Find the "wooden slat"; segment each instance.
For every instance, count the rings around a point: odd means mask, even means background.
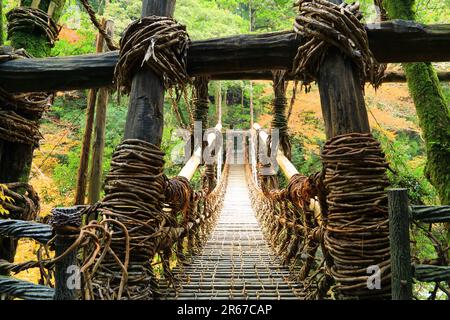
[[[0,220],[0,235],[3,236],[15,238],[28,238],[33,239],[39,242],[44,244],[48,242],[52,237],[52,228],[50,225],[20,220],[15,220],[9,219],[7,220]]]
[[[414,272],[414,276],[417,280],[425,282],[429,282],[450,281],[450,266],[444,266],[424,265],[413,265]]]
[[[290,69],[299,44],[301,39],[292,32],[276,32],[276,33],[244,35],[210,40],[194,41],[188,51],[188,71],[191,76],[263,70],[284,69]],[[100,55],[85,55],[73,57],[65,57],[11,61],[0,64],[0,82],[5,90],[12,92],[67,90],[108,86],[112,84],[113,73],[118,57],[118,51]],[[421,25],[413,22],[397,20],[383,23],[366,25],[370,46],[379,62],[450,61],[450,25]]]
[[[11,277],[5,276],[0,276],[0,293],[17,298],[28,300],[52,300],[54,295],[54,289],[46,286],[36,284]]]
[[[210,80],[266,80],[273,81],[273,75],[272,71],[248,71],[246,72],[224,73],[220,73],[211,75]],[[406,82],[406,76],[404,72],[386,72],[382,80],[382,83],[402,83]],[[437,73],[438,79],[442,82],[450,82],[450,72],[441,71]],[[294,76],[290,75],[285,75],[285,79],[290,81],[298,79]]]
[[[195,150],[193,154],[182,169],[179,174],[179,176],[185,177],[189,180],[191,180],[202,161],[202,147],[198,146]],[[214,133],[210,133],[207,138],[208,144],[208,145],[212,145],[214,142],[216,138],[216,134]],[[217,124],[215,128],[217,131],[221,132],[222,127],[221,124]]]
[[[411,206],[410,209],[412,215],[412,219],[428,223],[433,223],[450,222],[450,206],[446,205],[447,206],[421,206],[415,205],[417,206]]]

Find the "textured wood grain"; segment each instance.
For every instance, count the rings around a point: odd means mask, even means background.
[[[138,139],[146,141],[158,146],[161,144],[164,122],[163,114],[164,96],[165,91],[163,86],[162,79],[153,71],[149,69],[141,69],[135,73],[133,77],[130,95],[130,99],[125,128],[124,139]],[[175,5],[175,0],[145,0],[143,3],[142,16],[155,15],[172,17]]]
[[[198,41],[194,41],[188,51],[188,71],[191,76],[261,70],[290,69],[299,44],[302,40],[292,32],[276,32],[272,33],[253,35],[246,35]],[[97,55],[93,54],[71,57],[60,57],[40,59],[30,59],[18,61],[11,61],[0,64],[0,82],[2,87],[12,92],[66,90],[107,86],[112,84],[114,67],[118,58],[118,51],[109,53]],[[378,24],[366,24],[369,40],[369,45],[379,62],[450,61],[450,25],[433,25],[427,26],[407,21],[397,20]]]
[[[390,189],[388,192],[389,218],[389,227],[391,254],[392,296],[392,300],[412,300],[412,279],[411,258],[410,249],[409,226],[408,197],[406,189]]]

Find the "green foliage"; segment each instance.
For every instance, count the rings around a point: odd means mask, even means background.
[[[225,8],[247,20],[248,24],[247,31],[250,30],[250,23],[252,31],[264,32],[271,31],[288,29],[292,28],[293,19],[295,15],[295,12],[292,7],[294,1],[290,0],[260,0],[256,1],[250,0],[215,0],[219,7]]]
[[[187,29],[192,40],[196,40],[238,34],[243,32],[247,29],[245,20],[237,15],[233,14],[229,11],[219,7],[218,6],[215,1],[199,0],[186,0],[177,2],[175,14],[176,19],[187,26]]]
[[[54,56],[67,56],[76,55],[87,54],[95,52],[95,48],[96,36],[97,33],[89,19],[86,14],[81,14],[80,25],[80,29],[77,30],[77,34],[80,36],[80,40],[74,43],[70,43],[69,41],[65,40],[60,40],[56,42],[55,46],[52,50],[51,55]],[[68,20],[72,12],[73,11],[65,12],[61,19],[64,21]]]
[[[122,98],[121,102],[119,105],[113,95],[109,101],[107,109],[105,141],[104,158],[102,170],[104,176],[109,172],[111,158],[115,148],[120,142],[123,136],[128,102],[126,98]],[[55,168],[53,177],[58,185],[59,190],[63,195],[75,189],[80,158],[81,144],[73,148],[65,155],[59,158],[59,165]],[[84,109],[86,105],[86,98],[84,97],[81,99],[70,100],[66,99],[59,99],[49,115],[59,118],[76,126],[73,134],[75,135],[74,139],[78,139],[81,141],[84,131],[85,124]]]
[[[373,132],[374,136],[381,142],[382,148],[386,155],[387,160],[393,172],[388,171],[388,175],[392,187],[407,188],[409,198],[412,204],[426,204],[431,205],[436,204],[437,200],[436,195],[436,191],[432,185],[424,178],[425,158],[425,151],[423,145],[420,141],[420,137],[416,135],[412,136],[404,133],[399,133],[396,138],[392,141],[385,135],[378,130],[374,129]],[[410,163],[415,162],[414,166]]]
[[[37,58],[49,56],[52,48],[48,45],[46,37],[40,35],[32,34],[28,31],[17,31],[10,37],[11,45],[15,48],[25,48],[28,53]]]

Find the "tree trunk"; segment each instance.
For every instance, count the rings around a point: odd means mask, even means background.
[[[0,140],[0,182],[4,183],[11,182],[28,182],[34,150],[33,146],[29,145]],[[15,32],[9,36],[12,46],[17,49],[23,48],[36,57],[43,57],[49,55],[51,47],[46,37],[33,32],[33,30],[23,30]],[[18,241],[8,238],[4,238],[0,237],[0,246],[2,249],[0,253],[0,259],[4,259],[13,262]],[[47,12],[51,2],[48,0],[43,0],[36,2],[29,0],[22,0],[20,3],[21,6],[30,6],[37,3],[40,9]],[[57,22],[64,6],[65,0],[55,0],[51,1],[56,5],[53,10],[52,17]],[[1,31],[0,37],[3,39]]]
[[[0,46],[3,45],[4,42],[3,37],[3,0],[0,0]]]
[[[78,171],[77,186],[75,196],[75,205],[81,205],[85,204],[85,198],[87,183],[88,169],[88,165],[90,154],[91,140],[94,121],[95,107],[97,103],[97,108],[103,108],[106,110],[108,96],[108,92],[103,92],[108,89],[103,88],[99,90],[93,89],[89,90],[85,133],[83,138],[81,155],[80,158],[80,165]],[[102,125],[101,129],[103,133],[99,132],[98,126],[95,133],[99,135],[95,137],[94,145],[96,146],[95,161],[93,156],[92,165],[98,161],[102,162],[103,156],[104,142],[102,147],[98,139],[102,138],[104,141],[104,129],[106,118],[106,114],[102,111],[103,115],[96,120],[96,126]],[[96,52],[101,54],[105,49],[104,37],[98,32],[96,46]],[[108,34],[112,35],[112,21],[106,22],[103,18],[101,24]],[[101,174],[102,166],[100,166],[100,171],[99,175],[91,166],[91,176],[98,176],[100,180],[98,184],[100,187],[101,181]],[[96,198],[95,202],[97,201],[100,194],[100,188],[99,186],[98,196],[92,198]],[[98,93],[99,97],[97,102],[97,93]],[[101,151],[101,155],[97,153]]]
[[[413,99],[426,146],[427,158],[427,163],[425,169],[425,174],[427,178],[436,189],[441,202],[441,204],[450,204],[450,111],[449,106],[442,93],[442,89],[436,73],[431,63],[404,63],[402,66],[405,72],[410,93]],[[385,8],[390,19],[402,19],[415,20],[415,14],[413,10],[414,0],[385,0]],[[450,227],[447,223],[448,232],[447,235],[447,242],[450,243]]]
[[[87,183],[88,170],[88,166],[90,154],[90,150],[93,127],[95,110],[96,99],[97,95],[97,89],[90,89],[88,95],[87,107],[86,116],[86,123],[85,130],[82,143],[82,147],[80,157],[80,164],[78,170],[76,191],[74,205],[85,205],[85,198]]]

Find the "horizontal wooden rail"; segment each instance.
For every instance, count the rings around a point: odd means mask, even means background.
[[[273,80],[273,73],[270,71],[246,71],[248,72],[225,73],[214,74],[210,76],[210,80]],[[404,72],[386,72],[382,79],[382,83],[403,83],[407,81],[406,76]],[[437,73],[438,79],[442,82],[450,82],[450,72],[441,71]],[[297,78],[291,75],[286,75],[284,79],[291,81]]]
[[[49,287],[35,284],[30,282],[17,279],[12,277],[4,276],[0,276],[0,294],[5,294],[9,296],[26,300],[53,300],[55,290]]]
[[[435,223],[450,222],[450,206],[446,205],[447,206],[421,206],[415,205],[417,206],[410,206],[411,218],[415,220],[427,223]]]
[[[278,147],[276,159],[279,166],[283,173],[289,181],[294,175],[299,174],[298,170],[295,167],[283,153]],[[261,126],[257,123],[255,123],[253,127],[257,131],[259,131],[259,136],[264,143],[267,144],[268,139],[268,135],[265,131],[261,130]]]
[[[427,282],[431,282],[450,281],[450,266],[445,266],[423,265],[413,265],[414,274],[414,278],[420,281]]]
[[[178,175],[186,178],[190,181],[192,179],[198,167],[201,163],[202,159],[202,147],[198,146],[195,150],[193,154],[182,169]],[[216,134],[214,133],[210,133],[207,138],[208,144],[208,145],[212,145],[214,142],[216,138]],[[221,132],[222,126],[221,124],[217,124],[215,128],[218,132]]]
[[[392,284],[392,298],[395,300],[408,300],[412,299],[412,278],[425,282],[429,282],[450,281],[450,266],[420,265],[411,265],[410,242],[409,238],[410,228],[410,222],[414,220],[427,223],[433,223],[450,222],[450,206],[409,206],[407,189],[401,188],[388,190],[389,214],[389,225],[391,256]]]
[[[14,220],[0,220],[0,235],[3,236],[15,238],[30,238],[44,244],[48,242],[52,237],[53,233],[52,228],[50,225],[20,220]]]
[[[286,70],[292,68],[292,63],[302,38],[290,31],[261,34],[242,35],[231,37],[198,41],[194,41],[188,49],[188,71],[191,76],[220,74],[227,73],[241,73],[247,71],[255,71],[281,69]],[[10,92],[51,91],[103,87],[112,85],[114,68],[118,59],[118,51],[108,53],[84,55],[71,57],[14,60],[0,64],[0,81],[2,88]],[[450,24],[442,25],[423,25],[409,21],[394,20],[386,22],[366,25],[370,47],[379,62],[389,62],[450,61]]]
[[[295,174],[300,174],[292,163],[284,154],[279,148],[277,152],[276,160],[281,170],[287,179],[290,180]],[[318,199],[310,198],[310,210],[314,211],[314,214],[320,226],[322,224],[322,220],[320,218],[321,214],[321,210],[320,205]],[[259,136],[263,142],[267,144],[268,135],[265,131],[261,130],[261,126],[256,122],[252,128],[258,132],[259,132]]]

